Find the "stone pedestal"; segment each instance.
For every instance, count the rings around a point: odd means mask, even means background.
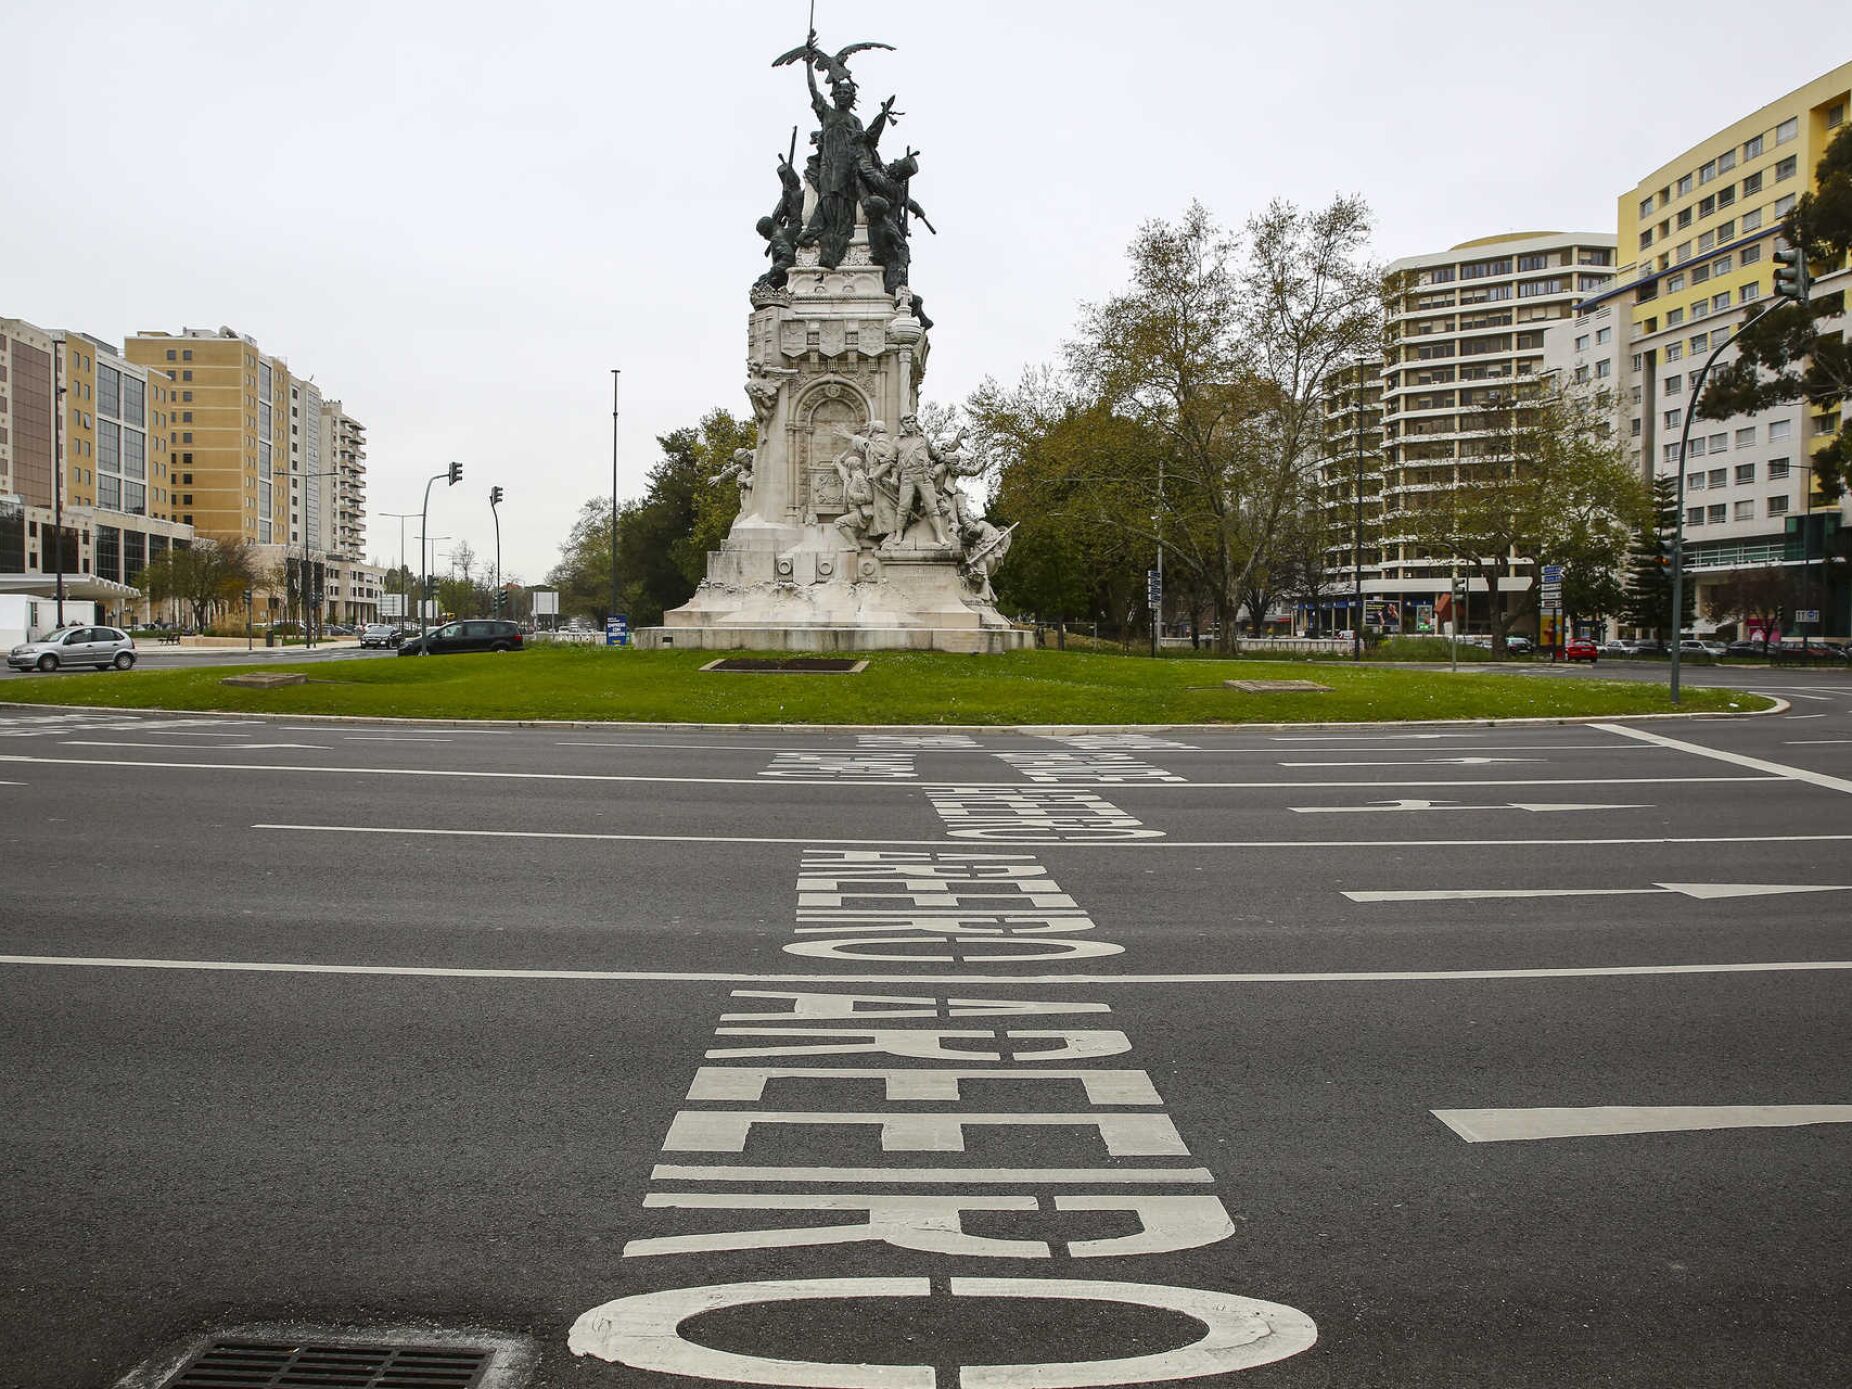
[[[834,522],[845,510],[835,459],[875,420],[895,435],[901,418],[916,411],[930,343],[904,289],[892,296],[883,287],[882,270],[869,256],[865,227],[859,226],[842,266],[824,270],[814,248],[803,249],[784,289],[755,289],[749,323],[748,391],[759,431],[752,486],[722,548],[709,554],[707,575],[688,604],[665,615],[664,626],[639,630],[638,646],[787,650],[939,649],[996,652],[1029,645],[1030,633],[1015,629],[995,610],[981,577],[962,571],[958,546],[937,543],[923,518],[879,547],[855,548]]]

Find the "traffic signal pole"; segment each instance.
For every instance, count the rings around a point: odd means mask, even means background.
[[[427,541],[429,496],[431,485],[438,480],[446,480],[448,485],[453,486],[462,479],[462,466],[460,462],[452,461],[445,472],[434,475],[427,481],[421,511],[421,565],[420,586],[417,599],[420,612],[420,637],[427,635],[427,624],[425,620],[429,574]]]
[[[503,601],[503,592],[501,580],[499,514],[498,507],[503,498],[503,488],[499,485],[491,487],[490,502],[495,532],[495,581],[493,605],[493,615],[499,617]]]
[[[1682,544],[1685,515],[1685,474],[1689,439],[1703,389],[1709,373],[1721,352],[1734,343],[1737,337],[1784,301],[1777,297],[1745,320],[1727,340],[1711,350],[1689,386],[1677,458],[1676,499],[1672,552],[1671,634],[1669,664],[1669,693],[1672,704],[1678,705],[1681,697],[1681,661],[1683,593],[1684,584]]]

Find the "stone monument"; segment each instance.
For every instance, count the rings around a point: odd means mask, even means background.
[[[857,112],[857,88],[846,62],[854,52],[891,46],[859,42],[832,54],[819,48],[814,30],[803,46],[777,58],[774,67],[803,64],[817,126],[800,170],[794,128],[789,152],[778,161],[779,201],[756,226],[771,266],[751,287],[746,390],[756,425],[756,448],[739,452],[712,480],[734,480],[740,489],[740,512],[691,600],[637,636],[639,646],[819,650],[928,649],[991,653],[1026,646],[1031,634],[1013,627],[996,609],[989,579],[1008,552],[1011,534],[984,519],[959,483],[985,470],[960,435],[929,439],[918,421],[919,389],[927,368],[932,324],[911,284],[910,236],[915,223],[936,232],[911,192],[919,152],[885,159],[880,142],[901,116],[890,96],[865,126]]]

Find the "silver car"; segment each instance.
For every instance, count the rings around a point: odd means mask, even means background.
[[[98,668],[130,669],[137,659],[134,641],[125,631],[111,627],[69,626],[52,631],[35,641],[12,647],[7,659],[8,666],[21,670],[55,671],[65,666],[92,666]]]

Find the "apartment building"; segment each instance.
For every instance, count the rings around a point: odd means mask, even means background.
[[[1371,584],[1381,577],[1383,359],[1373,358],[1337,370],[1327,384],[1322,399],[1321,449],[1313,501],[1325,539],[1325,591],[1302,602],[1298,625],[1307,631],[1334,632],[1364,624],[1401,626],[1401,614],[1384,612],[1381,597],[1370,600]],[[1411,614],[1416,626],[1432,619],[1432,612]],[[1360,583],[1366,595],[1365,609],[1360,612],[1356,598]]]
[[[1531,394],[1544,367],[1545,334],[1552,326],[1573,318],[1580,303],[1608,288],[1615,276],[1616,238],[1606,233],[1525,232],[1475,239],[1436,253],[1402,258],[1388,267],[1385,351],[1381,365],[1381,500],[1375,552],[1363,552],[1365,598],[1380,602],[1384,625],[1401,630],[1437,629],[1434,615],[1456,584],[1454,561],[1421,545],[1406,522],[1427,496],[1460,485],[1496,454],[1500,417]],[[1486,628],[1492,600],[1480,579],[1457,579],[1465,598],[1462,630]],[[1521,569],[1501,582],[1499,601],[1513,608],[1535,578]],[[1341,387],[1333,402],[1342,409]]]
[[[1618,199],[1619,244],[1634,261],[1621,267],[1614,285],[1583,302],[1562,358],[1572,372],[1595,359],[1574,346],[1619,346],[1612,355],[1618,427],[1644,477],[1675,476],[1698,368],[1772,294],[1773,256],[1781,220],[1806,190],[1826,144],[1846,126],[1852,102],[1852,63],[1847,63],[1717,131],[1654,170]],[[1820,611],[1820,619],[1800,622],[1801,632],[1842,636],[1848,632],[1848,585],[1823,560],[1841,551],[1852,524],[1852,503],[1828,504],[1813,483],[1808,452],[1838,428],[1838,418],[1795,404],[1719,421],[1693,420],[1685,462],[1684,558],[1698,589],[1698,632],[1729,622],[1708,616],[1706,594],[1740,569],[1779,566],[1795,571],[1800,609]],[[1816,285],[1816,298],[1845,288],[1848,270],[1840,265]]]
[[[365,425],[345,411],[340,400],[327,400],[322,403],[322,452],[327,468],[337,473],[328,499],[327,552],[356,564],[364,559],[366,536],[365,526],[366,456]]]
[[[109,615],[127,621],[145,613],[134,585],[145,565],[172,546],[191,544],[193,529],[172,519],[172,483],[162,443],[171,410],[166,380],[125,360],[111,343],[73,330],[46,330],[17,319],[0,319],[0,503],[0,573],[47,574],[59,568],[55,524],[61,516],[67,593],[77,586]],[[62,467],[62,482],[54,496],[54,478]]]
[[[288,532],[287,493],[276,485],[280,459],[288,458],[279,441],[279,420],[287,418],[290,376],[285,362],[261,352],[255,340],[225,327],[215,330],[184,329],[177,335],[152,330],[129,337],[124,345],[128,360],[166,376],[170,407],[165,445],[166,461],[175,494],[174,514],[204,535],[269,545]]]

